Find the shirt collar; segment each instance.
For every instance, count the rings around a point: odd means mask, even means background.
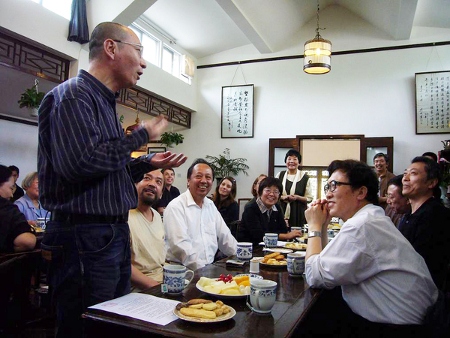
[[[267,208],[261,200],[259,196],[256,201],[257,204],[262,214],[269,210],[269,208]],[[270,209],[270,210],[275,211],[277,211],[277,209],[275,205],[273,205]]]

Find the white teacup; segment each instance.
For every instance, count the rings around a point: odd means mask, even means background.
[[[305,257],[306,253],[304,252],[295,252],[291,253],[288,253],[287,258],[287,270],[290,276],[295,277],[300,277],[304,273],[305,267]]]
[[[250,242],[238,242],[237,245],[237,251],[236,256],[238,260],[245,261],[250,261],[250,260],[252,257],[252,243]]]
[[[254,279],[250,278],[250,301],[251,305],[247,304],[251,309],[253,311],[257,313],[270,313],[275,303],[276,295],[277,283],[271,280],[262,279]]]
[[[45,218],[37,218],[36,223],[36,228],[40,230],[36,230],[39,231],[45,231],[46,225],[46,223],[47,219]]]
[[[167,293],[172,294],[178,294],[182,292],[186,286],[190,283],[194,276],[194,272],[181,265],[169,264],[163,265],[163,282],[167,289]],[[190,279],[185,276],[189,274],[191,274]]]
[[[263,239],[265,246],[266,247],[270,248],[271,247],[275,247],[277,246],[278,238],[278,234],[276,233],[266,233]]]

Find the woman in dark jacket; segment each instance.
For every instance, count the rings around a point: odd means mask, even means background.
[[[285,241],[302,235],[301,231],[296,230],[289,232],[285,222],[283,214],[276,205],[277,205],[282,189],[282,185],[279,179],[272,177],[267,177],[260,182],[258,193],[258,197],[255,202],[249,203],[242,216],[240,227],[238,228],[237,239],[240,242],[252,242],[254,246],[262,242],[265,233],[279,233],[278,240]]]
[[[11,170],[7,166],[0,165],[0,252],[5,253],[10,253],[31,250],[33,250],[36,244],[36,238],[24,215],[19,210],[17,206],[12,203],[9,199],[12,198],[13,192],[14,181]]]

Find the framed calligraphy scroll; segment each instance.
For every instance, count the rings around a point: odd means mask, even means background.
[[[222,87],[221,125],[221,138],[250,138],[254,137],[254,112],[253,108],[254,100],[254,84],[249,85],[231,86],[226,86]]]
[[[416,88],[416,134],[450,133],[450,71],[438,71],[440,72],[415,73]]]

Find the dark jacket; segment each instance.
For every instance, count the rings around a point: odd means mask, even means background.
[[[251,203],[248,203],[243,213],[241,223],[238,229],[237,236],[238,242],[252,242],[254,246],[263,241],[264,233],[287,233],[288,231],[281,210],[271,212],[270,221],[266,213],[262,214],[258,205],[255,201]]]
[[[14,242],[15,238],[23,233],[32,232],[31,228],[26,219],[24,215],[19,210],[17,206],[8,200],[4,198],[0,197],[0,253],[14,253]]]
[[[412,245],[417,252],[423,257],[429,269],[434,282],[439,289],[443,288],[447,272],[447,268],[450,262],[450,209],[445,208],[440,201],[432,197],[424,203],[413,213],[407,213],[400,223],[398,229]]]

